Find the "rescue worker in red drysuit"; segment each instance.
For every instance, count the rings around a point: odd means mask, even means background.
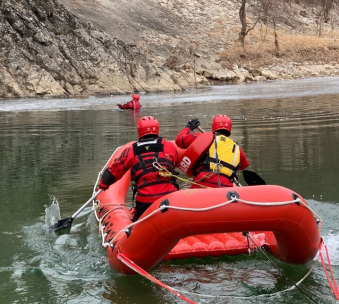
[[[127,148],[121,153],[120,157],[115,159],[112,165],[105,170],[100,181],[99,188],[104,190],[108,189],[110,185],[117,181],[131,168],[131,178],[134,183],[134,193],[136,193],[135,211],[132,221],[136,221],[151,205],[155,201],[159,198],[178,189],[179,188],[175,177],[164,177],[159,175],[159,171],[154,165],[159,165],[175,175],[179,174],[175,170],[178,160],[177,150],[175,144],[159,136],[159,123],[153,116],[145,116],[140,118],[137,124],[138,136],[139,139],[132,146]]]
[[[212,125],[212,132],[214,135],[214,140],[209,149],[200,159],[195,167],[193,177],[193,181],[205,186],[214,188],[219,187],[232,187],[236,177],[237,170],[244,170],[249,166],[249,162],[243,150],[231,139],[228,137],[231,135],[232,123],[231,119],[225,115],[217,115],[213,118]],[[178,147],[185,149],[187,149],[201,133],[192,131],[200,125],[199,119],[192,119],[187,124],[185,128],[180,131],[175,141]],[[199,185],[192,184],[191,188],[200,188]],[[230,148],[226,148],[228,144]]]
[[[141,105],[139,101],[140,97],[139,95],[135,94],[132,95],[132,100],[127,102],[126,104],[118,104],[117,106],[121,109],[132,109],[137,110],[141,108]]]

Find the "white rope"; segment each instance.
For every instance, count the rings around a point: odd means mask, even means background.
[[[99,223],[99,230],[101,231],[102,239],[102,246],[105,247],[112,246],[115,240],[121,233],[128,232],[130,228],[148,219],[158,212],[160,212],[165,209],[173,209],[177,210],[186,211],[201,212],[211,210],[225,206],[236,201],[251,205],[265,207],[286,205],[290,204],[299,203],[309,210],[319,222],[321,224],[318,228],[320,233],[323,225],[323,222],[320,216],[316,213],[306,204],[298,197],[294,200],[282,202],[253,202],[234,197],[232,199],[217,205],[212,206],[203,208],[188,208],[172,206],[168,206],[164,205],[155,210],[148,215],[141,219],[128,225],[123,229],[118,232],[109,242],[105,242],[106,235],[108,234],[103,232],[105,226],[102,226],[102,220],[110,211],[100,218],[98,217],[97,212],[94,212],[96,218]],[[98,184],[104,171],[116,152],[122,147],[120,146],[114,151],[102,169],[98,174],[97,180],[94,187],[93,194],[94,194]],[[100,202],[93,201],[93,205],[92,210],[97,210]]]
[[[94,185],[93,194],[96,192],[96,189],[98,185],[100,182],[101,177],[104,171],[107,167],[107,166],[113,157],[114,155],[121,146],[117,148],[116,149],[112,154],[110,158],[108,160],[104,166],[98,174],[97,179]],[[92,211],[93,210],[97,210],[97,206],[99,205],[99,202],[93,201]],[[97,215],[97,212],[94,212],[96,218],[99,223],[100,221],[100,220]]]
[[[158,212],[160,212],[165,209],[172,209],[184,211],[202,212],[222,207],[234,202],[241,202],[245,204],[264,207],[277,206],[299,203],[309,210],[315,217],[321,225],[317,228],[321,231],[323,224],[321,217],[299,198],[290,201],[280,202],[253,202],[234,197],[232,199],[217,205],[203,208],[189,208],[163,205],[138,221],[130,224],[116,234],[113,239],[108,242],[104,241],[108,233],[104,233],[105,225],[102,225],[103,220],[107,214],[116,209],[109,210],[100,218],[98,217],[97,212],[94,212],[96,218],[99,223],[99,230],[102,236],[102,246],[105,247],[111,246],[120,234],[125,232],[129,232],[129,228],[130,228],[148,219]],[[184,294],[188,294],[206,298],[223,298],[238,299],[265,298],[269,298],[274,297],[288,291],[295,289],[297,285],[301,284],[313,271],[317,263],[317,259],[319,255],[319,250],[311,268],[305,276],[294,285],[287,289],[271,294],[265,294],[247,297],[237,296],[221,295],[213,296],[215,295],[202,294],[186,291],[174,288],[167,285],[168,287],[177,292]],[[94,194],[98,184],[104,171],[116,152],[121,147],[117,147],[102,169],[98,174],[93,193]],[[100,202],[93,201],[93,205],[92,210],[96,211],[99,207]]]
[[[105,247],[110,246],[119,235],[124,232],[128,232],[130,227],[132,227],[135,225],[139,224],[144,221],[153,216],[155,213],[160,212],[165,209],[172,209],[186,211],[197,211],[197,212],[210,210],[213,209],[226,205],[233,202],[235,199],[234,197],[232,200],[225,202],[221,204],[209,207],[196,209],[197,208],[186,208],[182,207],[170,206],[163,205],[149,214],[143,218],[126,226],[125,228],[119,231],[109,243],[105,243]]]
[[[111,209],[104,214],[99,220],[99,224],[98,226],[102,236],[102,246],[104,247],[108,247],[104,245],[106,244],[105,239],[108,234],[106,233],[104,233],[105,225],[102,225],[102,223],[105,217],[111,212],[117,209],[123,208],[126,205],[116,204],[108,204],[111,205],[115,205],[118,207]]]
[[[264,294],[251,296],[247,297],[241,296],[221,295],[216,295],[218,296],[213,295],[203,294],[193,292],[177,289],[173,287],[168,286],[175,291],[184,294],[188,294],[197,296],[205,298],[223,298],[238,299],[242,299],[263,298],[268,298],[277,296],[288,291],[290,291],[296,288],[293,284],[292,286],[284,290],[280,291],[270,294]],[[300,285],[313,271],[318,261],[319,251],[318,252],[314,259],[312,260],[314,261],[310,270],[306,273],[304,277],[299,280],[295,285]]]
[[[201,212],[216,209],[234,202],[241,202],[245,204],[264,207],[278,206],[299,203],[309,210],[319,222],[320,226],[317,228],[321,231],[323,224],[321,217],[299,198],[290,201],[280,202],[253,202],[234,197],[230,200],[213,206],[202,208],[190,208],[171,206],[163,205],[138,221],[130,224],[116,234],[113,239],[108,242],[104,241],[108,233],[104,233],[105,225],[102,225],[103,220],[107,214],[116,209],[109,210],[100,218],[98,217],[97,212],[94,212],[96,218],[99,223],[99,230],[102,236],[102,246],[105,248],[112,245],[119,235],[130,231],[128,229],[148,219],[158,212],[160,212],[165,209],[171,209],[185,211]],[[168,287],[177,292],[184,294],[188,294],[206,298],[221,298],[240,299],[263,298],[271,298],[291,290],[295,289],[297,285],[301,284],[313,271],[317,263],[318,251],[317,255],[314,259],[314,263],[308,273],[294,285],[287,289],[271,294],[265,294],[247,297],[237,296],[221,295],[213,296],[215,295],[202,294],[186,291],[174,288],[167,285]],[[104,171],[114,155],[120,147],[118,147],[113,153],[105,165],[99,173],[94,188],[93,195]],[[92,210],[98,210],[100,202],[93,201],[93,205]]]
[[[280,202],[272,202],[268,203],[260,202],[252,202],[240,199],[239,197],[237,200],[237,201],[252,205],[264,206],[277,206],[296,203],[300,203],[312,213],[317,220],[319,220],[320,226],[318,229],[321,231],[323,223],[323,222],[320,216],[315,212],[305,203],[299,198],[296,198],[296,199],[292,201]]]
[[[130,227],[132,227],[148,219],[158,212],[160,212],[165,209],[171,209],[185,211],[201,212],[210,210],[222,207],[236,201],[241,202],[245,204],[260,206],[265,207],[278,206],[291,204],[300,203],[305,207],[312,212],[312,214],[318,218],[321,224],[322,222],[320,217],[306,204],[299,198],[296,198],[295,200],[283,202],[272,202],[268,203],[264,202],[252,202],[240,199],[241,198],[232,197],[232,199],[217,205],[212,206],[203,208],[189,208],[163,205],[146,216],[136,222],[132,223],[128,225],[117,233],[111,241],[104,243],[103,247],[112,246],[112,244],[121,233],[128,232]]]

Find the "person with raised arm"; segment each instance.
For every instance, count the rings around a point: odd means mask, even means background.
[[[184,129],[182,129],[176,138],[175,143],[179,148],[186,149],[195,143],[200,146],[195,149],[191,149],[193,152],[200,151],[201,155],[192,155],[195,157],[186,156],[186,163],[183,164],[185,168],[192,166],[193,183],[191,188],[210,187],[232,187],[234,182],[238,182],[236,174],[238,170],[244,170],[250,165],[246,155],[238,144],[230,138],[232,126],[232,121],[227,115],[219,114],[214,117],[212,123],[212,131],[213,135],[203,137],[207,140],[197,140],[203,133],[193,131],[201,125],[197,118],[190,120]]]

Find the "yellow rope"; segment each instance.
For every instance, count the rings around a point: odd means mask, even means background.
[[[168,169],[161,167],[163,168],[159,169],[159,175],[163,177],[173,177],[187,183],[197,185],[204,188],[210,188],[210,187],[203,185],[200,184],[196,182],[190,181],[190,180],[179,177],[178,176],[173,174],[167,170]],[[199,182],[201,180],[200,178]]]

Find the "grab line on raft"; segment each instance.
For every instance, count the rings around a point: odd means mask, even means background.
[[[144,277],[164,288],[168,290],[172,293],[189,303],[192,304],[197,304],[197,303],[185,297],[176,291],[172,288],[154,277],[131,260],[123,254],[118,252],[117,257],[117,258],[128,267]]]
[[[143,218],[139,220],[128,225],[117,233],[110,242],[105,242],[105,237],[106,236],[102,235],[102,246],[106,248],[106,247],[110,246],[112,247],[115,240],[121,233],[128,232],[130,228],[152,217],[155,213],[160,212],[165,209],[172,209],[186,211],[200,212],[205,211],[212,210],[236,202],[241,202],[245,204],[266,207],[286,205],[290,204],[299,203],[311,211],[314,216],[318,219],[321,225],[317,228],[321,231],[322,225],[322,219],[306,204],[299,198],[289,201],[281,202],[269,202],[271,203],[264,202],[252,202],[240,199],[241,198],[231,197],[231,199],[227,201],[220,204],[208,207],[202,208],[186,208],[167,205],[163,205],[158,208]]]
[[[97,216],[95,211],[95,214],[96,218],[98,221],[98,227],[100,232],[104,239],[108,234],[109,233],[104,233],[104,230],[106,226],[104,222],[104,225],[103,222],[105,218],[109,213],[118,209],[120,209],[124,207],[126,205],[110,204],[104,204],[107,205],[116,205],[118,206],[112,209],[111,209],[104,214],[100,219]],[[94,205],[93,208],[95,208]],[[97,206],[99,206],[98,204]]]

